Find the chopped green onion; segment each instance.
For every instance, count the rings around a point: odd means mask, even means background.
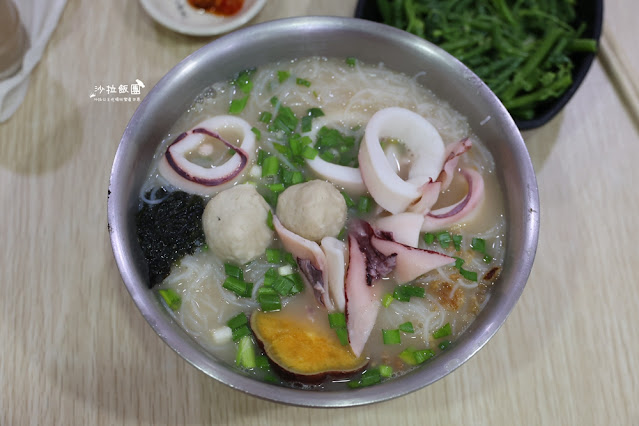
[[[261,131],[255,127],[252,127],[251,130],[255,135],[257,140],[259,141],[261,138]]]
[[[382,303],[383,307],[387,308],[391,303],[394,299],[393,295],[389,293],[388,293],[384,295],[382,299]]]
[[[394,299],[404,302],[409,302],[411,297],[416,297],[425,298],[425,289],[422,287],[411,285],[400,285],[396,286],[392,295]]]
[[[444,350],[448,348],[452,343],[450,340],[444,340],[438,344],[438,347],[441,349],[439,350]]]
[[[348,332],[346,328],[338,328],[336,329],[335,330],[336,334],[342,346],[345,346],[349,344],[348,337]]]
[[[352,57],[347,57],[345,61],[348,66],[353,67],[355,66],[357,62],[356,58]]]
[[[455,266],[463,277],[471,281],[477,281],[477,273],[472,271],[465,270],[462,266],[463,265],[465,261],[459,257],[455,257]]]
[[[271,121],[272,117],[272,113],[267,111],[264,111],[260,113],[259,117],[259,121],[264,123],[268,123]]]
[[[452,329],[450,323],[446,323],[446,324],[434,332],[433,333],[433,337],[436,339],[442,338],[448,336],[452,334]]]
[[[278,249],[266,249],[266,258],[269,263],[279,263],[281,260],[282,254],[280,250]]]
[[[303,116],[301,120],[301,129],[302,133],[306,133],[311,131],[312,129],[312,119],[314,119],[310,116]]]
[[[393,371],[392,367],[385,365],[380,365],[379,368],[380,375],[383,377],[388,378],[392,376]]]
[[[280,183],[275,183],[273,184],[268,184],[267,186],[269,190],[275,193],[279,193],[283,192],[286,188],[285,188],[284,184]]]
[[[255,352],[252,340],[250,336],[243,336],[239,342],[237,354],[236,359],[236,364],[238,367],[251,368],[255,368],[256,365]]]
[[[380,368],[373,368],[364,372],[361,376],[359,380],[351,380],[346,384],[351,388],[356,388],[369,386],[377,384],[381,382],[382,374],[381,376]]]
[[[301,275],[297,273],[290,275],[286,277],[292,280],[294,284],[292,290],[291,288],[290,294],[293,295],[301,292],[304,288],[304,284]]]
[[[275,268],[270,268],[266,271],[264,279],[264,286],[271,286],[274,282],[279,276],[278,270]]]
[[[264,159],[262,169],[262,177],[274,176],[278,174],[279,170],[279,159],[274,156],[269,156]]]
[[[266,151],[259,149],[258,151],[257,160],[257,164],[261,166],[262,166],[267,155]]]
[[[278,293],[274,290],[272,286],[268,286],[262,285],[258,290],[257,294],[258,298],[263,295],[278,295]]]
[[[298,171],[294,171],[291,180],[291,185],[295,185],[304,182],[304,178],[302,173]]]
[[[346,321],[345,314],[340,312],[335,312],[333,313],[329,313],[328,316],[329,324],[331,329],[340,328],[345,328],[346,326]]]
[[[311,82],[302,78],[297,78],[296,80],[296,84],[299,85],[306,86],[304,87],[309,87],[311,86]]]
[[[275,96],[273,96],[270,100],[271,105],[275,107],[276,106],[279,104],[279,99]]]
[[[456,251],[460,251],[461,250],[462,236],[463,235],[452,235],[452,240]]]
[[[291,253],[287,252],[285,252],[284,255],[284,261],[290,265],[294,267],[297,267],[297,263],[295,259]]]
[[[435,238],[435,234],[429,232],[424,234],[423,239],[426,244],[431,244],[434,242]]]
[[[400,359],[407,364],[412,365],[417,365],[418,363],[415,357],[415,352],[417,351],[413,348],[409,347],[400,353],[399,356]]]
[[[203,244],[205,245],[202,245],[200,249],[201,249],[201,251],[205,252],[209,250],[209,248],[208,244]]]
[[[267,214],[267,218],[266,222],[268,227],[272,230],[274,230],[273,217],[272,210],[271,212],[270,208]]]
[[[486,247],[485,240],[481,238],[473,238],[471,244],[471,248],[476,251],[480,253],[485,254],[486,252]]]
[[[320,117],[325,115],[321,108],[315,107],[314,107],[307,110],[307,115],[313,118],[315,118]]]
[[[248,324],[248,319],[245,313],[241,311],[241,313],[233,317],[226,322],[227,326],[232,329],[235,329],[247,324]]]
[[[445,249],[448,248],[452,240],[452,238],[449,232],[447,231],[443,231],[436,234],[437,238],[441,247]]]
[[[224,288],[233,292],[239,297],[251,297],[252,293],[253,284],[239,279],[234,277],[228,276],[223,284],[223,288]]]
[[[232,340],[235,342],[239,341],[239,340],[245,336],[247,336],[251,335],[251,331],[247,325],[243,325],[232,329]]]
[[[400,333],[398,329],[392,329],[390,330],[382,329],[382,332],[383,342],[385,345],[400,344],[401,340]]]
[[[248,94],[244,97],[239,99],[236,99],[232,100],[229,109],[229,114],[233,114],[237,115],[243,111],[246,105],[248,98]]]
[[[248,69],[240,72],[236,78],[231,82],[235,85],[245,94],[249,94],[253,87],[253,83],[251,79],[252,75],[255,71],[255,68],[251,69]]]
[[[412,322],[406,322],[399,325],[399,330],[406,333],[414,333],[414,328]]]
[[[263,293],[265,294],[258,295],[257,300],[260,305],[261,309],[265,312],[276,311],[281,309],[281,305],[280,296],[277,294]]]
[[[363,196],[359,198],[358,205],[357,207],[359,212],[363,213],[367,213],[371,210],[373,202],[372,198],[368,196]]]
[[[414,357],[417,363],[420,364],[429,359],[435,355],[434,351],[433,351],[429,349],[425,349],[423,350],[416,350],[414,353]]]
[[[483,261],[486,263],[490,263],[493,259],[492,256],[491,256],[487,254],[483,257]]]
[[[341,193],[344,198],[347,208],[350,208],[355,207],[355,203],[351,197],[344,191],[341,191]]]
[[[476,282],[478,278],[477,272],[465,270],[464,268],[460,269],[460,274],[465,278],[470,281],[474,281]]]
[[[166,303],[171,310],[176,311],[180,308],[181,304],[181,298],[178,293],[174,290],[169,288],[170,289],[163,289],[159,290],[159,293]]]
[[[310,146],[305,146],[303,151],[302,152],[302,156],[307,159],[311,160],[317,157],[318,151],[314,148]]]
[[[269,360],[267,356],[263,355],[260,355],[256,357],[256,367],[257,367],[264,370],[269,370],[269,372],[271,368]]]
[[[224,266],[225,274],[239,279],[239,280],[243,280],[243,272],[241,268],[237,266],[230,263],[225,263]]]
[[[294,282],[286,277],[280,275],[275,281],[272,285],[273,289],[282,296],[286,296],[289,295],[294,285]]]
[[[277,115],[270,126],[269,125],[269,130],[274,131],[283,131],[286,133],[293,133],[296,129],[299,121],[291,109],[292,108],[281,106],[278,111]]]
[[[278,79],[279,83],[282,83],[287,80],[290,76],[290,72],[286,71],[280,71],[277,71]]]

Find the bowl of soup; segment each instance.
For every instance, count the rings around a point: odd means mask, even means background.
[[[143,316],[166,344],[203,373],[239,391],[276,402],[313,407],[355,406],[391,399],[425,387],[460,367],[497,332],[521,295],[532,266],[538,238],[539,210],[536,180],[528,153],[515,123],[489,88],[460,62],[431,43],[377,23],[350,18],[308,17],[274,21],[246,28],[216,40],[180,62],[148,94],[130,120],[116,153],[109,186],[108,221],[114,255],[125,285]]]

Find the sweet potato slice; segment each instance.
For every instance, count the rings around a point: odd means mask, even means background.
[[[274,368],[283,378],[304,383],[319,383],[329,376],[337,378],[350,376],[362,370],[366,367],[368,360],[363,357],[356,357],[348,346],[342,346],[334,332],[327,327],[323,327],[308,320],[302,320],[282,312],[273,312],[265,313],[258,311],[251,315],[251,327],[259,345],[270,360]]]

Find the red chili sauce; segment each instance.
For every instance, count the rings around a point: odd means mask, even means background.
[[[206,12],[218,15],[227,16],[233,15],[240,11],[243,5],[244,0],[188,0],[188,3],[194,7],[205,10]]]

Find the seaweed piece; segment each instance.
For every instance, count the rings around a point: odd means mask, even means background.
[[[197,247],[204,245],[205,239],[202,224],[202,219],[205,203],[202,197],[180,191],[176,191],[169,194],[162,202],[155,204],[144,204],[136,219],[138,240],[148,266],[149,288],[159,283],[169,275],[172,264],[188,254],[192,254]]]

